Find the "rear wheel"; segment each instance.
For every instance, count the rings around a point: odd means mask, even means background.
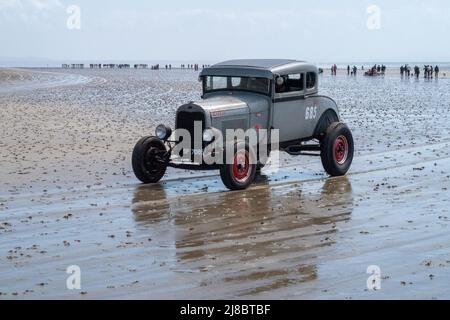
[[[137,178],[142,182],[146,184],[159,182],[164,175],[167,169],[167,163],[165,159],[167,151],[165,144],[159,139],[155,137],[143,137],[136,145],[133,152],[132,163],[133,170]]]
[[[328,174],[332,176],[342,176],[346,174],[350,168],[353,160],[354,152],[354,143],[352,134],[349,128],[344,123],[334,123],[329,126],[321,145],[321,156],[323,167]]]
[[[243,143],[238,143],[235,145],[235,149],[233,157],[231,158],[233,163],[224,165],[220,171],[221,178],[224,184],[228,189],[233,190],[243,190],[248,188],[254,181],[257,169],[255,158],[253,154],[247,144]]]

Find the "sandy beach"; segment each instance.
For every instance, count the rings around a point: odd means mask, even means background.
[[[131,169],[131,152],[139,137],[152,134],[158,123],[174,124],[174,114],[179,105],[200,98],[201,88],[196,72],[189,70],[112,70],[0,69],[0,299],[290,299],[448,299],[450,278],[450,196],[450,80],[448,76],[433,80],[400,78],[399,70],[390,69],[385,77],[348,77],[343,69],[333,78],[328,69],[320,78],[320,93],[337,99],[343,119],[354,132],[356,153],[354,164],[348,177],[329,179],[324,173],[319,159],[282,157],[283,168],[277,174],[259,177],[255,185],[245,192],[228,192],[215,172],[190,172],[170,170],[159,185],[140,186]],[[367,290],[367,267],[377,265],[382,271],[382,289],[375,292]],[[67,266],[78,265],[82,273],[82,290],[66,289]]]

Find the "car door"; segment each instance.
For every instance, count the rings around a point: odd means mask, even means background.
[[[296,140],[302,137],[301,129],[306,110],[305,91],[305,73],[299,73],[280,76],[275,80],[275,88],[273,114],[273,125],[274,129],[278,129],[280,133],[280,142],[286,142]],[[282,81],[278,78],[283,78],[283,81]]]

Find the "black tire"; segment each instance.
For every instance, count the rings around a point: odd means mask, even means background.
[[[159,139],[155,137],[144,137],[135,146],[132,157],[132,164],[133,170],[137,178],[144,184],[156,183],[160,181],[165,174],[167,168],[167,164],[161,162],[163,152],[167,152],[165,144]]]
[[[321,157],[323,166],[326,172],[331,176],[342,176],[346,175],[350,168],[354,157],[354,142],[352,134],[349,128],[345,124],[338,122],[330,124],[321,145]]]
[[[226,187],[231,190],[245,190],[254,182],[257,170],[257,165],[255,159],[255,155],[249,147],[247,143],[242,142],[240,143],[236,143],[233,158],[233,164],[227,164],[222,167],[220,171],[220,175],[223,182]]]

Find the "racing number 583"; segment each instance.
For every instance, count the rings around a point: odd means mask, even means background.
[[[317,107],[315,106],[311,107],[307,107],[306,109],[305,120],[311,120],[316,119],[317,115]]]

